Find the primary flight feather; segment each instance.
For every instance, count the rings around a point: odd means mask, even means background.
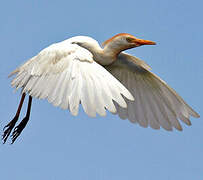
[[[183,130],[179,121],[180,120],[190,126],[190,116],[200,117],[180,96],[161,79],[150,71],[150,67],[143,61],[122,51],[144,45],[156,45],[153,41],[139,39],[127,33],[121,33],[111,38],[103,43],[104,48],[100,47],[97,41],[87,36],[77,36],[52,45],[44,49],[37,55],[30,59],[10,74],[15,76],[11,83],[14,88],[22,90],[22,97],[16,114],[13,120],[6,125],[4,130],[3,139],[5,143],[13,128],[12,139],[12,144],[20,134],[28,122],[30,114],[32,99],[34,97],[41,99],[46,99],[55,106],[58,106],[64,109],[68,109],[72,115],[77,115],[79,106],[81,104],[86,114],[94,118],[98,114],[105,117],[107,110],[114,114],[118,114],[121,119],[128,119],[133,123],[137,123],[145,128],[149,126],[156,130],[161,127],[167,130],[172,130],[173,127],[179,130]],[[19,125],[15,127],[26,93],[30,96],[26,115]]]

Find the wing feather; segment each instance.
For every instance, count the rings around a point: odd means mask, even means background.
[[[130,91],[133,96],[135,100],[133,101],[126,100],[127,108],[123,108],[119,106],[116,106],[117,112],[120,117],[124,119],[128,118],[131,122],[136,123],[144,127],[150,126],[154,129],[159,129],[161,125],[161,127],[167,130],[172,130],[172,126],[178,130],[183,130],[179,121],[180,120],[188,125],[191,125],[190,116],[199,117],[199,115],[171,88],[162,80],[156,75],[149,71],[149,66],[144,63],[144,61],[132,56],[125,53],[121,53],[118,57],[117,61],[110,65],[105,67],[109,72],[113,75]]]
[[[138,106],[139,112],[138,110],[137,114],[140,114],[141,119],[139,119],[139,124],[144,127],[147,127],[148,125],[148,120],[146,114],[147,113],[145,109],[146,107],[145,108],[144,96],[143,92],[144,90],[141,83],[142,83],[140,78],[138,74],[136,77],[137,85],[137,89],[136,87],[137,92],[137,96],[139,100],[138,103],[139,103]]]
[[[146,85],[147,82],[143,78],[139,81],[141,84],[140,88],[141,87],[145,88],[143,89],[142,90],[143,98],[144,100],[143,105],[147,105],[145,106],[146,110],[146,113],[145,111],[146,117],[151,128],[152,127],[154,129],[159,129],[160,127],[158,120],[158,117],[157,116],[155,107],[157,102],[156,102],[154,98],[154,100],[152,98],[151,92],[149,91],[149,87],[147,86]],[[147,104],[146,102],[147,100]],[[154,102],[152,101],[155,101],[155,102]]]
[[[72,90],[70,92],[69,99],[68,97],[69,104],[69,108],[72,115],[76,116],[78,113],[79,106],[80,102],[82,84],[82,76],[80,72],[79,74],[79,67],[78,63],[80,62],[77,62],[75,73],[76,73],[74,77],[76,78],[73,81]]]
[[[94,94],[94,99],[96,107],[96,111],[100,116],[104,116],[106,115],[105,106],[105,101],[103,97],[102,96],[103,86],[101,89],[101,86],[98,80],[95,76],[92,76],[93,80],[94,88],[95,89]]]
[[[95,117],[96,115],[96,111],[93,100],[94,100],[93,85],[92,81],[90,77],[86,75],[86,73],[82,67],[81,74],[82,72],[83,82],[87,82],[85,83],[83,83],[82,90],[81,99],[81,103],[85,112],[91,117]],[[87,73],[89,73],[89,69],[87,69]]]
[[[154,113],[161,127],[162,127],[167,130],[172,130],[172,126],[168,116],[165,108],[164,107],[164,101],[162,95],[160,91],[160,89],[157,85],[151,84],[151,80],[150,78],[145,76],[145,78],[143,79],[145,82],[144,84],[148,86],[149,90],[148,89],[148,93],[151,98],[150,102],[153,104],[153,108],[151,109]],[[146,99],[147,101],[149,100],[147,99]]]
[[[101,90],[101,95],[105,103],[105,108],[107,109],[112,113],[116,113],[116,109],[112,99],[107,98],[112,96],[112,95],[110,91],[109,90],[109,86],[108,88],[107,82],[103,81],[100,81],[102,87]],[[97,78],[99,79],[98,76]]]
[[[133,101],[133,97],[129,91],[115,78],[103,67],[95,62],[93,59],[93,55],[87,50],[75,44],[72,44],[68,41],[55,44],[43,50],[36,56],[31,59],[11,73],[11,75],[16,74],[16,76],[12,81],[11,85],[17,88],[22,88],[22,92],[27,93],[32,96],[41,99],[46,99],[55,106],[58,106],[64,109],[69,109],[72,115],[78,115],[79,104],[81,103],[85,113],[92,117],[95,117],[97,113],[102,116],[106,115],[106,109],[113,113],[116,113],[116,109],[114,102],[123,108],[127,107],[124,97]]]

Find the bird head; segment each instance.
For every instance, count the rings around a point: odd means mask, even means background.
[[[116,48],[116,47],[118,48],[119,46],[122,50],[138,47],[144,45],[155,45],[156,43],[152,41],[148,40],[145,40],[137,38],[135,36],[125,33],[122,33],[118,34],[107,40],[102,44],[104,47],[107,46],[111,46]]]

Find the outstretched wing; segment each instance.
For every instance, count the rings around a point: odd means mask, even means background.
[[[81,103],[86,113],[90,116],[94,117],[97,113],[103,117],[106,113],[106,109],[113,113],[117,112],[113,101],[118,103],[121,107],[126,108],[126,103],[123,98],[123,96],[133,101],[133,98],[129,91],[115,78],[104,68],[95,62],[91,53],[87,50],[75,44],[64,42],[60,43],[54,44],[43,50],[37,55],[15,70],[11,75],[17,74],[15,78],[12,81],[12,86],[17,88],[22,88],[22,92],[27,93],[32,96],[41,99],[46,99],[55,106],[58,106],[64,109],[69,109],[73,115],[77,115],[78,113],[79,104]]]
[[[156,75],[149,71],[150,67],[143,61],[133,56],[129,55],[125,53],[121,53],[118,57],[118,60],[114,64],[105,67],[108,71],[122,83],[131,93],[134,97],[136,101],[130,101],[126,100],[127,104],[127,108],[123,108],[118,105],[116,105],[117,112],[121,119],[129,119],[132,123],[137,123],[144,127],[150,126],[155,129],[159,129],[160,126],[167,130],[172,130],[172,126],[179,130],[183,130],[179,122],[179,119],[188,125],[192,125],[189,119],[190,115],[196,117],[200,117],[179,95],[162,80]]]

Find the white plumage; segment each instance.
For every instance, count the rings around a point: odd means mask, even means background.
[[[21,88],[24,95],[28,94],[32,97],[42,99],[46,99],[55,106],[58,106],[64,109],[69,109],[72,115],[78,115],[79,104],[81,103],[84,110],[87,115],[94,117],[98,114],[105,117],[107,110],[115,114],[117,113],[121,119],[128,119],[133,123],[137,123],[145,128],[149,126],[156,130],[162,127],[167,130],[171,130],[174,126],[177,130],[182,130],[179,120],[180,120],[188,125],[192,124],[189,120],[190,116],[199,117],[199,115],[188,105],[184,101],[179,95],[162,80],[150,71],[150,67],[143,61],[131,55],[120,52],[126,49],[137,47],[143,45],[151,45],[156,44],[151,41],[138,39],[131,35],[123,33],[115,36],[104,43],[104,49],[100,47],[97,41],[89,37],[83,36],[74,37],[59,43],[54,44],[44,49],[40,53],[29,60],[24,64],[11,73],[11,75],[17,74],[10,84],[17,89]],[[19,130],[19,134],[15,136],[15,130],[14,133],[13,143],[24,127]],[[5,131],[3,138],[5,142],[9,133]],[[9,124],[5,127],[12,129]]]
[[[134,100],[132,96],[126,88],[104,68],[93,60],[93,55],[87,50],[71,42],[76,42],[74,38],[70,38],[74,41],[69,40],[52,45],[42,51],[23,65],[17,69],[18,73],[11,83],[13,87],[22,88],[22,93],[28,93],[32,96],[41,99],[46,99],[55,106],[59,106],[64,109],[69,109],[72,115],[77,115],[80,101],[85,111],[90,117],[95,117],[97,113],[102,116],[106,115],[105,108],[114,114],[116,111],[113,101],[117,102],[120,106],[125,108],[128,107],[121,94],[130,100]]]
[[[160,126],[167,130],[172,130],[172,126],[179,130],[183,130],[178,120],[179,119],[188,125],[190,125],[189,116],[199,117],[199,116],[179,95],[162,80],[157,76],[151,72],[144,68],[139,68],[135,65],[131,65],[130,70],[129,67],[130,59],[134,58],[134,61],[140,60],[136,58],[127,54],[120,54],[117,61],[113,64],[107,67],[107,68],[116,78],[120,80],[123,85],[129,90],[135,99],[135,101],[130,101],[126,99],[127,104],[127,108],[123,108],[117,105],[118,115],[123,119],[129,119],[132,123],[137,123],[144,127],[150,126],[154,129],[159,129]]]

